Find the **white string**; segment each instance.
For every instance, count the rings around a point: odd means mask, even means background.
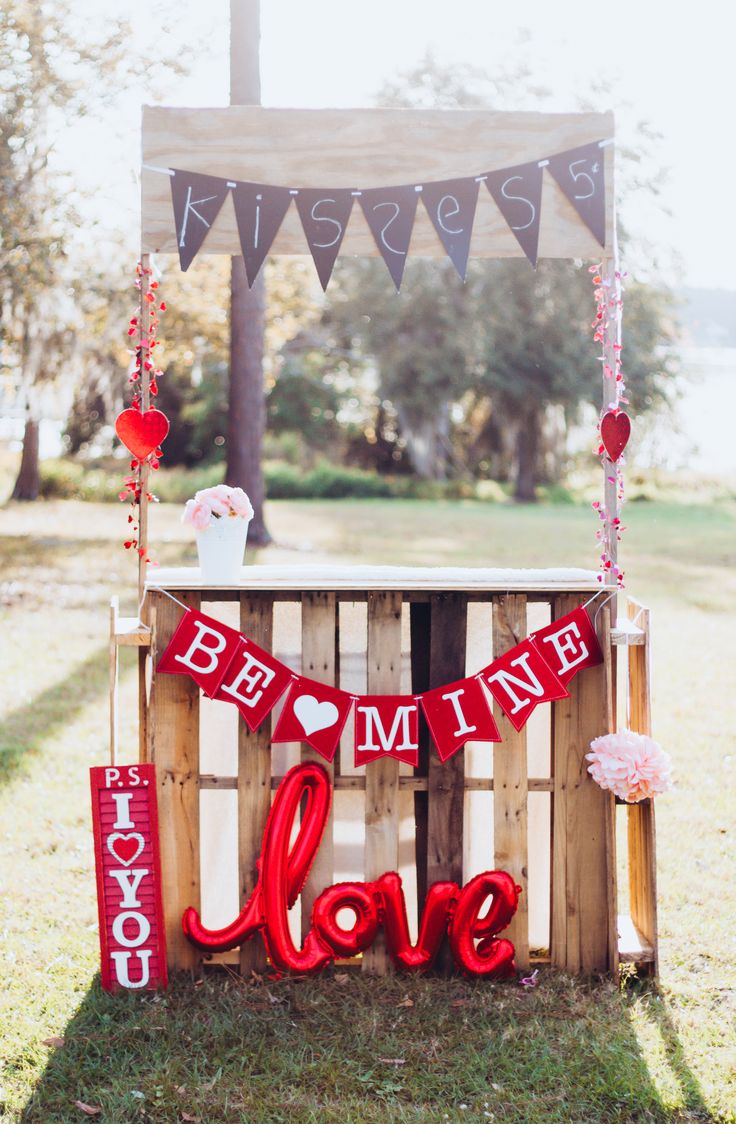
[[[599,604],[594,615],[593,622],[594,628],[597,628],[597,623],[599,615],[601,611],[609,601],[611,601],[616,595],[616,591],[613,591]]]
[[[172,594],[162,587],[157,587],[156,592],[160,593],[172,600],[175,603],[185,611],[189,611],[189,607],[182,602]],[[144,599],[148,591],[147,589],[144,595]]]

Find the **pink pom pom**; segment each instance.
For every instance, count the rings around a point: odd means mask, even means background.
[[[585,756],[590,762],[588,770],[594,781],[604,789],[612,791],[615,795],[629,803],[637,802],[668,791],[672,786],[670,757],[652,737],[625,729],[620,731],[598,737],[591,742],[591,752]]]

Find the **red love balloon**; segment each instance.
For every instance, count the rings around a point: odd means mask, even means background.
[[[400,876],[394,872],[383,874],[375,883],[383,903],[383,920],[388,951],[397,967],[413,970],[429,969],[437,956],[446,930],[448,914],[458,897],[459,891],[454,882],[436,882],[429,888],[425,901],[416,946],[411,943],[409,932],[405,900]]]
[[[319,934],[328,944],[337,956],[353,957],[368,948],[375,938],[379,923],[379,912],[372,884],[347,882],[334,885],[323,891],[313,904],[312,923]],[[355,920],[351,929],[346,929],[337,923],[337,915],[342,908],[354,912]]]
[[[161,444],[169,432],[169,420],[163,412],[153,408],[143,412],[130,407],[117,416],[115,423],[115,430],[120,440],[137,459],[143,460]]]
[[[623,411],[610,410],[603,417],[600,424],[601,441],[611,462],[616,463],[622,454],[629,440],[631,429],[630,417]]]
[[[480,873],[468,883],[461,892],[449,928],[450,945],[457,965],[468,974],[474,976],[503,978],[514,974],[514,946],[509,940],[496,938],[495,934],[507,926],[516,911],[520,889],[509,874],[503,871]],[[488,895],[492,895],[491,906],[486,916],[481,919],[480,914]]]

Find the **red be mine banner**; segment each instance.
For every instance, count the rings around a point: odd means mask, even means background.
[[[234,703],[251,730],[256,730],[286,692],[285,701],[273,737],[274,742],[303,741],[329,761],[334,759],[347,718],[354,712],[356,767],[388,756],[415,766],[418,760],[420,710],[425,719],[440,759],[445,762],[468,741],[500,742],[501,738],[492,712],[493,701],[519,731],[537,706],[569,696],[567,685],[581,670],[602,663],[603,656],[587,610],[582,606],[538,631],[473,675],[417,695],[353,695],[296,673],[239,632],[195,610],[186,610],[157,667],[157,672],[190,676],[210,698]]]

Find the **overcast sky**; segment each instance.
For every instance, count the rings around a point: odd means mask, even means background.
[[[733,42],[736,20],[726,5],[709,0],[689,5],[684,20],[673,5],[635,0],[596,5],[580,0],[537,0],[505,5],[483,0],[262,0],[262,103],[277,106],[365,106],[385,80],[414,65],[431,46],[440,62],[467,62],[491,73],[518,59],[531,65],[535,81],[553,91],[543,108],[558,111],[574,110],[600,78],[612,90],[594,106],[615,111],[620,142],[636,140],[642,118],[663,134],[652,155],[671,172],[662,198],[672,217],[655,215],[645,194],[626,198],[622,217],[634,238],[652,238],[665,254],[679,260],[684,284],[735,289],[733,219],[736,162],[732,133],[734,65]],[[183,42],[198,47],[189,76],[170,81],[160,99],[169,105],[226,105],[229,0],[179,0],[170,31],[161,31],[170,5],[132,0],[126,7],[141,42],[159,43],[163,54],[175,54]],[[114,121],[74,129],[60,141],[60,160],[73,160],[86,187],[95,191],[98,218],[104,201],[114,199],[117,211],[103,219],[135,227],[137,196],[134,177],[139,158],[138,126],[140,102],[152,99],[132,84],[123,94]],[[120,12],[118,0],[69,0],[75,8],[99,20],[104,11]]]

